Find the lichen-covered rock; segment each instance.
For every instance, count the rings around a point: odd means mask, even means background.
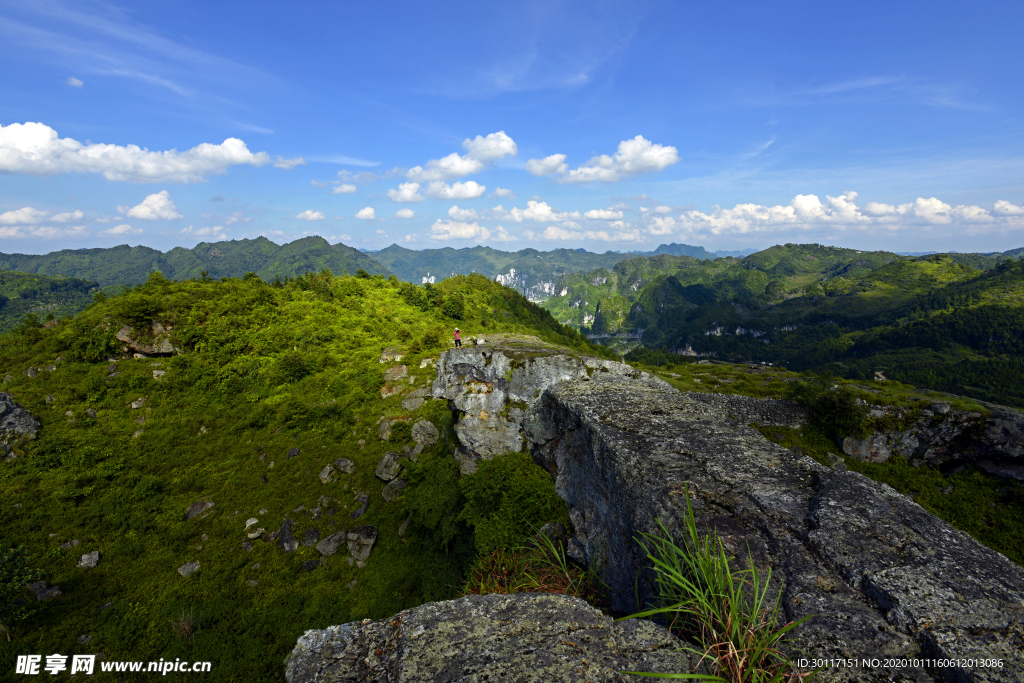
[[[403,490],[407,487],[408,483],[404,480],[400,478],[396,478],[387,484],[382,491],[382,496],[386,502],[392,502],[397,499]]]
[[[1024,569],[932,515],[890,488],[853,472],[833,470],[772,443],[744,423],[748,416],[709,411],[708,404],[658,382],[596,373],[590,381],[567,381],[548,388],[525,422],[536,460],[556,474],[556,491],[568,504],[575,531],[568,548],[573,557],[599,569],[616,612],[636,611],[636,589],[643,604],[656,597],[646,559],[635,539],[639,532],[656,533],[659,519],[679,538],[689,486],[700,530],[717,530],[729,553],[772,571],[771,595],[782,589],[786,618],[814,617],[795,631],[792,645],[813,658],[989,658],[1003,661],[1004,669],[968,666],[940,671],[924,667],[857,669],[829,668],[818,676],[823,681],[918,679],[927,680],[1019,681],[1023,679]]]
[[[34,439],[40,427],[39,421],[21,405],[14,401],[10,394],[3,392],[0,396],[0,442],[1,456],[5,457],[9,456],[16,441],[22,438]]]
[[[370,555],[373,546],[377,538],[377,528],[371,525],[363,525],[351,528],[347,534],[347,546],[351,557],[362,566]]]
[[[587,379],[593,374],[627,375],[662,382],[625,364],[579,355],[571,350],[551,345],[534,337],[509,335],[494,335],[484,344],[473,347],[456,348],[443,352],[439,358],[437,376],[432,385],[432,397],[446,399],[458,416],[454,428],[463,447],[458,456],[463,474],[475,472],[477,460],[491,458],[499,454],[521,450],[524,444],[522,429],[526,413],[547,387],[566,380]]]
[[[389,482],[393,480],[397,477],[401,467],[399,462],[400,454],[389,451],[379,460],[374,474],[380,479]]]
[[[437,428],[432,422],[425,420],[420,420],[413,425],[411,432],[412,437],[415,443],[425,448],[435,445],[439,439],[439,433]]]
[[[180,348],[174,345],[171,338],[173,327],[169,325],[165,326],[157,321],[152,321],[148,335],[144,335],[128,326],[121,327],[115,335],[117,339],[125,343],[137,352],[147,355],[167,355],[181,352]]]
[[[568,596],[544,594],[516,594],[508,595],[473,595],[447,602],[429,603],[400,613],[388,620],[356,622],[306,632],[285,662],[285,679],[290,683],[334,683],[362,681],[397,683],[468,683],[472,681],[505,681],[522,683],[642,681],[646,678],[620,675],[619,671],[690,672],[690,659],[678,650],[682,644],[665,629],[645,620],[614,621],[582,601]]]

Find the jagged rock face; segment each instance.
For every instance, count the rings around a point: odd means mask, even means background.
[[[171,333],[174,329],[169,325],[165,327],[160,322],[152,321],[151,328],[148,338],[144,338],[135,330],[127,325],[120,328],[115,335],[117,339],[125,343],[136,351],[146,355],[168,355],[174,353],[180,353],[181,349],[175,346],[171,340]]]
[[[578,599],[559,595],[535,594],[469,596],[453,601],[426,604],[377,622],[356,622],[306,632],[286,661],[285,678],[290,683],[338,683],[352,681],[387,681],[391,683],[449,683],[473,681],[515,681],[519,683],[549,683],[556,681],[622,682],[647,680],[640,677],[619,675],[617,671],[689,672],[690,661],[685,654],[677,651],[682,644],[665,629],[643,619],[616,622]]]
[[[503,453],[520,451],[524,445],[522,430],[526,413],[547,387],[563,381],[586,378],[595,372],[651,377],[624,364],[591,357],[573,355],[571,351],[550,345],[533,337],[506,335],[495,335],[482,345],[452,349],[441,354],[437,364],[438,372],[432,387],[432,397],[447,399],[457,417],[454,428],[463,447],[456,455],[464,474],[475,472],[477,460],[490,458]]]
[[[947,471],[973,464],[984,472],[999,477],[1024,481],[1024,412],[994,404],[983,403],[991,412],[991,417],[985,418],[979,413],[953,409],[946,403],[938,402],[923,410],[918,420],[905,431],[877,433],[865,439],[844,438],[841,446],[845,454],[868,462],[883,462],[897,454],[904,456],[910,464],[937,467]]]
[[[8,457],[15,442],[22,437],[34,438],[40,427],[39,421],[21,405],[14,401],[10,394],[3,391],[0,395],[0,457]]]
[[[655,533],[658,518],[679,538],[689,485],[699,529],[717,530],[728,550],[742,559],[750,555],[759,568],[772,570],[773,591],[782,589],[787,618],[814,617],[795,632],[795,646],[814,658],[876,657],[987,658],[1004,660],[1004,669],[970,668],[940,672],[922,668],[830,669],[819,675],[824,680],[889,680],[897,675],[908,679],[1021,680],[1024,612],[1024,569],[943,522],[891,488],[852,472],[836,472],[772,443],[745,424],[749,418],[713,408],[711,401],[680,393],[659,382],[596,373],[587,381],[564,382],[549,388],[527,417],[527,432],[534,445],[534,458],[557,473],[556,488],[569,505],[575,529],[569,548],[574,557],[597,568],[610,589],[614,609],[625,614],[636,610],[634,581],[638,575],[642,603],[656,597],[646,561],[635,539],[639,532]]]

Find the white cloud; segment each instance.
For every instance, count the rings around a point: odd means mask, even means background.
[[[311,221],[316,221],[326,219],[325,213],[308,209],[294,216],[297,219]]]
[[[611,209],[598,209],[585,212],[584,216],[589,219],[602,220],[612,220],[621,219],[623,215],[622,211],[618,211]]]
[[[1005,200],[999,200],[995,202],[994,208],[992,213],[999,216],[1019,216],[1024,215],[1024,207],[1013,204]]]
[[[996,202],[992,211],[976,206],[953,206],[935,198],[919,198],[912,202],[898,205],[871,202],[860,208],[856,203],[857,192],[846,192],[836,197],[826,196],[824,203],[815,195],[798,195],[786,206],[771,207],[754,204],[738,204],[730,209],[716,208],[713,212],[687,211],[680,215],[678,223],[668,216],[664,220],[654,219],[645,229],[651,235],[664,235],[673,233],[715,235],[730,234],[777,233],[789,230],[806,230],[823,226],[832,226],[840,230],[850,229],[895,231],[928,230],[935,226],[960,226],[972,231],[985,226],[1024,229],[1024,210],[1014,214],[1015,206],[1004,200]]]
[[[423,166],[417,166],[406,172],[406,177],[414,182],[427,183],[449,180],[479,172],[489,163],[509,155],[514,155],[518,152],[515,142],[502,131],[484,137],[479,135],[473,139],[467,139],[462,143],[468,154],[463,155],[453,153],[440,159],[430,160]]]
[[[415,213],[412,209],[406,208],[402,208],[395,212],[395,217],[407,219],[415,217]]]
[[[306,165],[307,162],[301,157],[293,159],[286,159],[281,156],[277,156],[273,163],[273,167],[288,170],[300,165]]]
[[[490,232],[476,223],[469,223],[449,220],[444,222],[439,219],[430,228],[431,233],[430,238],[436,240],[469,240],[473,239],[486,240],[490,237]]]
[[[666,214],[671,212],[672,208],[668,206],[663,205],[659,205],[654,208],[654,212],[662,214]]]
[[[101,232],[100,234],[113,236],[130,235],[135,235],[140,234],[144,231],[138,228],[134,228],[130,225],[126,224],[121,224]]]
[[[498,197],[504,197],[514,199],[516,198],[512,190],[500,187],[496,187],[493,194]]]
[[[461,209],[454,204],[447,212],[448,217],[453,220],[464,222],[477,220],[481,218],[477,213],[475,209]]]
[[[55,227],[51,226],[22,226],[12,226],[0,227],[0,238],[19,238],[36,237],[48,239],[61,238],[78,238],[90,236],[86,226]]]
[[[480,185],[474,181],[456,182],[452,185],[439,181],[433,181],[428,186],[426,193],[430,197],[440,199],[470,199],[482,196],[486,190],[486,186]]]
[[[49,212],[35,209],[31,207],[22,207],[24,208],[8,211],[0,214],[0,224],[6,224],[10,225],[19,224],[33,224],[38,223],[44,220]]]
[[[411,182],[400,184],[398,189],[389,189],[387,195],[393,201],[403,203],[407,203],[423,201],[424,197],[417,193],[420,187],[420,183]]]
[[[74,87],[79,88],[83,87],[84,83],[80,80],[74,77],[69,77],[65,83]]]
[[[56,222],[67,222],[80,220],[84,218],[84,212],[80,210],[76,210],[72,212],[60,213],[55,215],[50,219]]]
[[[182,235],[194,237],[211,237],[220,240],[227,240],[226,228],[222,226],[216,226],[197,228],[190,226],[180,231]],[[117,226],[120,227],[130,227],[128,226]]]
[[[387,235],[386,231],[382,229],[377,229],[376,231],[375,229],[375,234],[383,236]]]
[[[373,207],[365,207],[357,212],[355,215],[356,218],[367,220],[373,220],[375,217],[375,211]]]
[[[564,222],[568,220],[581,218],[578,211],[570,212],[556,212],[545,201],[528,200],[526,210],[515,207],[508,211],[504,211],[500,205],[493,210],[495,217],[502,218],[507,218],[520,223],[526,220],[537,222]]]
[[[548,226],[543,233],[543,238],[547,240],[560,240],[577,239],[582,237],[582,233],[575,231],[568,230],[555,226]]]
[[[640,232],[635,229],[631,231],[620,231],[612,233],[605,231],[588,231],[584,232],[584,238],[591,240],[610,242],[615,241],[640,241]]]
[[[235,211],[228,216],[224,221],[226,225],[231,225],[237,223],[241,223],[243,224],[251,222],[251,218],[245,216],[244,212],[240,211]]]
[[[345,234],[343,234],[339,237],[346,242],[354,240],[352,236]]]
[[[356,193],[357,187],[352,184],[343,183],[336,186],[332,191],[332,193],[337,194],[345,194]]]
[[[182,218],[170,198],[167,189],[157,193],[148,195],[140,204],[134,207],[119,206],[118,211],[130,217],[143,220],[174,219]]]
[[[675,147],[654,144],[638,135],[633,139],[620,142],[615,156],[601,155],[593,158],[584,165],[565,174],[562,180],[566,182],[616,181],[621,178],[646,172],[659,171],[679,161],[678,153]]]
[[[493,231],[491,239],[494,241],[502,242],[517,241],[516,237],[508,233],[503,227],[499,225]]]
[[[564,160],[568,157],[564,154],[554,154],[541,159],[532,159],[527,161],[525,166],[527,171],[536,176],[544,176],[558,173],[559,174],[565,173],[568,167]]]
[[[467,139],[463,142],[463,148],[467,150],[467,157],[487,162],[499,159],[508,156],[515,156],[518,150],[515,142],[503,131],[490,134],[485,137],[478,135],[473,140]]]
[[[0,125],[0,171],[44,175],[69,172],[100,173],[109,180],[140,182],[201,182],[207,175],[225,172],[231,165],[246,164],[258,167],[272,162],[267,152],[251,153],[241,139],[229,138],[220,144],[204,143],[180,153],[176,150],[157,152],[131,145],[123,146],[96,143],[84,144],[70,138],[59,138],[55,130],[41,123],[28,122],[23,124]]]

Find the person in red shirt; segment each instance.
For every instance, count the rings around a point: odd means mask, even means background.
[[[460,336],[460,332],[458,328],[455,328],[454,332],[454,336],[455,346],[461,348],[462,346]]]

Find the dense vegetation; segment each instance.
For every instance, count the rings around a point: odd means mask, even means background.
[[[430,384],[435,370],[420,363],[449,347],[452,326],[459,325],[466,337],[499,331],[530,333],[565,346],[594,352],[585,339],[518,294],[482,276],[455,277],[433,286],[417,286],[361,272],[351,278],[322,272],[270,284],[255,276],[173,282],[158,273],[121,296],[103,297],[79,315],[47,330],[29,321],[0,341],[0,374],[7,374],[4,389],[42,421],[38,439],[17,445],[15,459],[0,464],[0,555],[24,545],[29,570],[42,570],[64,595],[41,604],[24,588],[20,594],[37,613],[8,625],[11,642],[0,636],[0,669],[12,671],[17,653],[103,653],[108,660],[213,660],[219,681],[283,680],[282,662],[303,630],[365,618],[383,618],[412,605],[458,595],[478,553],[519,543],[541,524],[566,518],[548,473],[515,453],[481,465],[485,476],[460,481],[451,450],[450,412],[442,400],[405,410],[401,394],[382,399],[386,371],[397,364],[377,362],[384,348],[397,347],[405,356],[410,390]],[[291,518],[298,541],[315,530],[320,538],[363,523],[378,527],[377,541],[365,568],[347,564],[345,547],[321,564],[315,546],[303,544],[290,554],[264,536],[245,551],[247,519],[269,534]],[[420,419],[435,423],[443,437],[414,462],[403,460],[411,486],[394,502],[386,502],[374,468],[386,451],[412,446],[411,425]],[[124,324],[144,332],[154,318],[170,329],[182,353],[164,358],[135,358],[113,335]],[[322,484],[320,471],[343,456],[355,462],[355,471]],[[185,509],[199,500],[216,504],[202,515],[186,520]],[[76,567],[82,553],[100,551],[98,567]],[[200,561],[200,570],[186,579],[175,571],[189,561]],[[381,440],[380,423],[401,418],[411,422],[393,422],[389,441]],[[370,501],[363,516],[353,520],[361,495]],[[51,367],[33,378],[22,373],[29,367]]]
[[[27,316],[50,320],[71,315],[85,308],[92,300],[93,294],[100,289],[97,282],[76,278],[40,276],[16,272],[0,272],[0,333],[8,332]]]

